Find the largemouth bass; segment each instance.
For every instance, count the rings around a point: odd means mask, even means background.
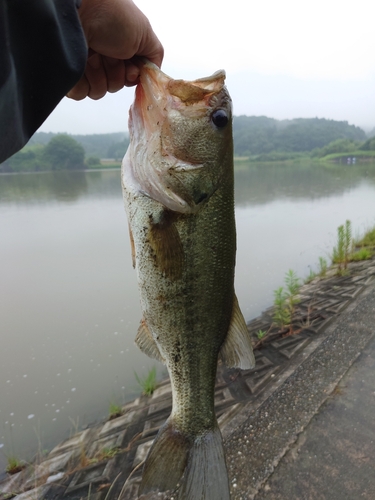
[[[255,365],[249,334],[234,292],[234,277],[236,242],[234,210],[233,152],[231,99],[224,84],[225,72],[220,71],[209,77],[189,82],[170,78],[151,63],[144,63],[129,119],[130,143],[122,165],[122,184],[130,231],[133,259],[137,272],[143,316],[135,341],[144,353],[166,364],[171,380],[173,402],[172,413],[156,437],[145,462],[139,493],[177,491],[178,498],[185,500],[229,500],[230,494],[222,441],[214,410],[214,387],[219,354],[227,366],[248,369]]]

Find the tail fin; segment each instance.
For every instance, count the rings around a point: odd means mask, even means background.
[[[160,430],[150,450],[145,463],[139,494],[155,491],[161,492],[178,490],[178,500],[230,500],[228,479],[221,434],[218,427],[194,439],[184,435],[175,428],[169,419]]]
[[[230,500],[228,479],[221,434],[217,426],[213,431],[205,434],[195,440],[189,453],[189,457],[184,478],[179,495],[179,499],[184,500]]]

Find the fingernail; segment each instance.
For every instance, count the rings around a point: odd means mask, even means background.
[[[135,82],[138,78],[139,74],[139,71],[129,71],[126,76],[128,81],[131,83]]]

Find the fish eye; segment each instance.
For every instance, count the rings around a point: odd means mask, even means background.
[[[229,120],[226,111],[222,109],[217,109],[212,113],[211,118],[212,121],[216,127],[221,128],[225,127],[228,123]]]

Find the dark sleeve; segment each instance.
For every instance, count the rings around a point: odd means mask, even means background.
[[[23,147],[32,135],[39,127],[69,90],[77,83],[84,71],[87,58],[87,47],[77,12],[81,0],[0,0],[0,163]]]

